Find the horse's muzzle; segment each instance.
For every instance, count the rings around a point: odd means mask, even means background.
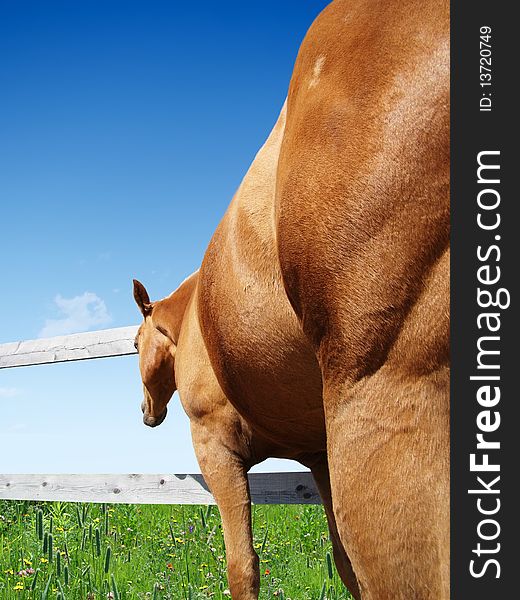
[[[144,413],[143,417],[143,421],[145,425],[152,427],[156,427],[162,423],[166,417],[167,413],[167,407],[166,407],[162,414],[158,416],[154,416]]]

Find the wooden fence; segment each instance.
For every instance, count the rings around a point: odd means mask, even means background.
[[[63,362],[123,356],[137,353],[134,347],[134,340],[138,326],[126,327],[83,333],[9,343],[0,345],[0,369]]]
[[[156,475],[152,474],[53,474],[46,475],[24,474],[0,474],[0,499],[73,501],[152,504],[215,504],[214,500],[201,474]],[[130,355],[136,353],[133,344],[137,326],[126,327],[50,338],[9,343],[0,345],[0,369]],[[248,475],[253,503],[260,504],[316,504],[321,502],[310,472],[290,472],[286,473],[255,473]]]

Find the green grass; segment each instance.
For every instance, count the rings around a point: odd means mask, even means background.
[[[113,505],[0,501],[0,600],[124,600],[195,600],[204,599],[229,600],[225,556],[220,517],[216,507],[184,506]],[[253,511],[255,548],[260,557],[261,579],[261,600],[344,600],[351,599],[331,564],[331,548],[322,506],[254,506]]]

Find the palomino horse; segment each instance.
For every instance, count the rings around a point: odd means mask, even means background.
[[[341,541],[351,560],[363,600],[446,600],[449,596],[449,8],[446,0],[335,0],[314,22],[300,48],[290,85],[288,100],[269,140],[253,164],[214,235],[203,260],[198,283],[198,318],[208,356],[223,393],[247,422],[268,439],[279,442],[288,431],[290,444],[305,453],[322,422],[315,398],[322,391],[334,515]],[[299,328],[286,313],[288,298],[319,365],[320,380],[302,345]]]
[[[318,366],[304,337],[300,332],[301,346],[291,348],[297,354],[292,358],[280,348],[277,356],[286,365],[290,359],[306,369],[316,395],[313,399],[308,390],[301,389],[302,397],[312,403],[288,422],[280,424],[278,431],[285,429],[285,436],[267,436],[243,419],[227,399],[216,379],[202,338],[197,315],[197,291],[198,273],[194,273],[169,297],[152,303],[142,283],[134,280],[134,297],[144,317],[136,338],[144,395],[142,406],[144,423],[153,427],[161,424],[166,416],[168,402],[176,389],[190,421],[193,444],[202,473],[217,502],[221,514],[226,548],[229,586],[234,600],[257,600],[260,583],[258,557],[254,551],[251,524],[250,496],[246,474],[250,467],[269,457],[294,458],[311,469],[324,504],[333,546],[334,558],[340,575],[355,597],[359,598],[358,587],[348,559],[339,541],[331,504],[330,487],[325,448],[325,429],[320,392],[321,384]],[[298,382],[287,375],[284,383],[295,391]],[[294,314],[288,309],[287,313],[297,325]],[[306,434],[306,443],[301,439]],[[273,390],[278,388],[274,381]]]

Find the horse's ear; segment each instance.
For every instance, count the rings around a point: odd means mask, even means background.
[[[152,307],[149,296],[143,284],[138,281],[134,279],[133,282],[133,292],[134,298],[140,310],[144,317],[145,317],[151,313]]]

